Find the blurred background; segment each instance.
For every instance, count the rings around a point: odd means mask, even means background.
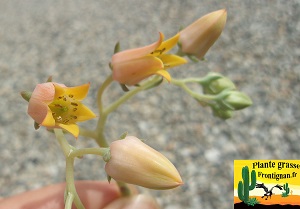
[[[165,154],[177,167],[185,183],[182,187],[167,191],[140,190],[156,197],[162,208],[172,209],[189,208],[233,208],[233,160],[238,159],[300,159],[300,153],[300,97],[300,2],[296,0],[282,1],[271,0],[223,1],[211,0],[163,1],[117,0],[113,1],[29,0],[24,1],[10,0],[0,0],[0,179],[0,196],[5,197],[65,180],[65,166],[64,157],[53,135],[42,128],[36,132],[33,127],[33,121],[27,114],[27,104],[18,93],[23,90],[32,91],[37,83],[45,82],[49,75],[53,76],[54,81],[71,86],[91,82],[91,89],[85,104],[96,110],[95,96],[98,88],[110,72],[108,65],[116,42],[120,40],[122,49],[144,46],[157,40],[159,30],[168,38],[176,33],[180,27],[185,27],[203,15],[219,9],[226,8],[228,12],[227,24],[220,38],[206,55],[206,61],[196,64],[192,63],[170,70],[171,75],[176,78],[205,75],[209,72],[218,72],[230,78],[235,83],[239,90],[249,95],[253,101],[253,106],[244,110],[236,112],[233,118],[225,121],[214,117],[210,109],[202,107],[178,87],[165,83],[157,88],[141,93],[122,106],[108,119],[106,135],[111,142],[126,130],[132,135],[145,139],[146,143]],[[98,180],[105,179],[104,164],[100,157],[86,156],[81,160],[76,160],[75,173],[77,180]],[[123,94],[118,84],[113,84],[105,96],[105,100],[108,104]],[[93,141],[81,137],[76,141],[71,137],[67,137],[75,147],[92,147],[97,145]],[[96,121],[81,124],[86,127],[95,127]]]

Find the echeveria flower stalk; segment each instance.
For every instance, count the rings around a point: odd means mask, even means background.
[[[169,50],[173,48],[177,43],[179,38],[179,34],[163,42],[164,36],[161,32],[160,36],[157,42],[144,47],[127,50],[119,52],[113,55],[112,59],[111,64],[113,71],[113,79],[117,81],[122,84],[129,85],[134,85],[138,83],[144,79],[154,74],[161,75],[169,81],[171,79],[170,75],[167,71],[168,68],[174,67],[183,64],[187,62],[184,58],[173,54],[166,54]]]
[[[202,59],[211,46],[213,45],[218,38],[222,32],[226,22],[227,16],[227,11],[224,9],[215,11],[204,16],[199,19],[181,31],[180,30],[180,35],[179,42],[181,47],[181,51],[183,54],[192,55],[198,58],[198,59]]]
[[[203,90],[205,94],[211,94],[215,95],[220,93],[225,90],[236,90],[236,86],[235,85],[229,78],[222,75],[218,73],[210,73],[206,76],[207,80],[207,81],[200,84],[203,86]]]
[[[117,181],[119,181],[137,185],[152,189],[156,189],[161,190],[174,188],[183,184],[182,180],[177,170],[173,164],[163,155],[157,151],[150,147],[144,143],[139,139],[133,136],[128,136],[124,139],[115,141],[111,143],[110,149],[111,159],[106,163],[105,169],[108,175]]]
[[[79,128],[77,122],[85,121],[96,117],[94,113],[84,105],[80,101],[86,97],[90,84],[85,84],[80,86],[72,87],[67,87],[64,85],[51,82],[46,83],[38,84],[32,93],[29,102],[28,113],[40,126],[44,126],[48,128],[60,128],[64,129],[72,134],[77,138],[79,134]]]

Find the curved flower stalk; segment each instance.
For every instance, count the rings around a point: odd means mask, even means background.
[[[167,70],[169,68],[184,64],[187,62],[184,58],[173,54],[166,54],[169,50],[173,48],[177,43],[179,38],[179,34],[163,42],[164,36],[161,32],[159,37],[158,41],[154,43],[144,47],[122,51],[117,53],[112,56],[111,64],[113,72],[113,79],[117,81],[122,84],[129,85],[134,85],[138,83],[144,79],[154,74],[161,75],[170,82],[171,77]]]
[[[174,188],[183,184],[182,180],[177,170],[173,164],[163,155],[157,151],[145,144],[140,140],[133,136],[128,136],[124,139],[115,141],[111,143],[110,149],[111,159],[106,163],[105,169],[108,175],[117,181],[133,184],[141,186],[152,189],[156,189],[161,190]]]
[[[67,87],[64,85],[51,82],[46,83],[38,84],[32,93],[30,100],[29,99],[28,113],[40,126],[44,126],[48,128],[55,128],[59,127],[69,132],[77,138],[79,134],[79,128],[77,122],[85,121],[97,117],[93,112],[80,102],[86,97],[90,84],[85,84],[80,86],[72,87]]]
[[[183,54],[196,56],[198,59],[202,59],[211,46],[212,46],[221,34],[225,26],[227,17],[227,11],[224,9],[215,11],[204,16],[199,19],[181,31],[180,32],[180,36],[179,41],[181,48],[181,53]]]

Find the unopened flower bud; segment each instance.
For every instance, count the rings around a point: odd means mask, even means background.
[[[225,120],[231,118],[233,115],[233,111],[231,110],[225,110],[218,108],[216,108],[212,107],[213,113],[214,116],[217,117],[218,117]]]
[[[110,148],[111,158],[107,163],[105,167],[107,174],[117,181],[133,184],[141,186],[152,189],[156,189],[161,190],[174,188],[183,184],[182,180],[177,170],[173,164],[163,155],[157,151],[147,145],[137,138],[133,136],[128,136],[124,139],[112,142]]]
[[[230,91],[223,101],[224,103],[233,108],[235,109],[233,110],[238,110],[243,109],[251,105],[252,105],[252,100],[245,94],[241,92],[237,91]]]
[[[207,94],[218,94],[224,90],[226,89],[230,89],[232,90],[236,89],[236,87],[235,85],[229,78],[225,77],[221,77],[221,78],[211,81],[208,85],[204,87],[204,93]]]
[[[202,59],[206,53],[218,38],[222,32],[226,22],[227,16],[227,11],[224,9],[215,11],[204,16],[199,19],[181,31],[180,32],[180,36],[179,40],[181,47],[181,52],[190,55],[195,55],[198,59]]]

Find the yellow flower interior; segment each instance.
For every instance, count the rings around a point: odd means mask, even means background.
[[[78,109],[78,107],[80,104],[77,100],[73,99],[74,95],[70,94],[68,95],[64,95],[60,96],[50,104],[49,105],[50,110],[51,108],[53,118],[57,122],[55,123],[60,123],[68,125],[69,124],[73,124],[77,122],[78,114],[77,115]]]
[[[151,55],[155,56],[159,56],[164,53],[164,52],[166,49],[167,48],[163,48],[161,49],[157,49],[150,53]]]

